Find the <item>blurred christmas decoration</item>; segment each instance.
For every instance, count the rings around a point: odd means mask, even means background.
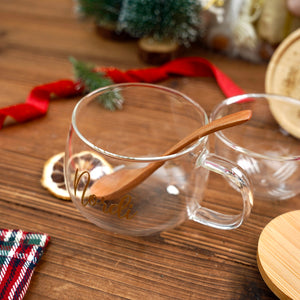
[[[151,0],[124,0],[119,19],[120,28],[132,36],[140,39],[138,44],[141,58],[147,62],[159,64],[174,58],[179,49],[180,45],[189,46],[191,42],[195,41],[199,36],[201,20],[200,16],[201,10],[201,6],[199,0],[179,0],[173,1]]]
[[[209,48],[220,51],[232,56],[239,56],[251,60],[255,60],[256,58],[259,40],[254,24],[257,20],[260,14],[260,6],[253,6],[255,1],[249,0],[232,0],[224,2],[224,11],[223,20],[221,21],[216,18],[211,21],[207,26],[205,41]]]
[[[285,0],[264,0],[264,4],[262,8],[261,15],[258,21],[257,28],[258,33],[261,38],[266,41],[272,45],[277,45],[285,39],[289,34],[295,30],[300,27],[300,18],[295,17],[288,11],[287,6]]]
[[[89,17],[94,19],[96,27],[100,34],[105,37],[117,39],[123,39],[123,34],[117,29],[119,21],[119,16],[123,0],[76,0],[76,6],[77,12],[80,17]]]
[[[286,0],[228,0],[224,2],[224,14],[221,22],[216,18],[206,25],[207,31],[206,30],[205,42],[208,47],[225,53],[231,56],[238,56],[251,61],[258,62],[264,60],[269,60],[276,48],[285,37],[296,29],[300,27],[300,19],[292,15],[288,10],[286,4]]]
[[[203,46],[233,57],[240,57],[249,61],[258,62],[265,60],[269,60],[276,48],[285,37],[295,30],[300,27],[300,18],[289,12],[285,0],[174,0],[170,1],[164,0],[77,0],[77,9],[83,16],[91,17],[95,20],[98,29],[102,27],[101,34],[107,37],[122,37],[126,36],[138,39],[137,43],[141,60],[151,64],[160,64],[172,59],[180,54],[180,49],[192,45],[195,41],[200,42]],[[107,32],[112,32],[108,36]]]

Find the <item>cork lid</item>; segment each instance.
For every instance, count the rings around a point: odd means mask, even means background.
[[[270,289],[281,299],[300,299],[300,210],[289,212],[274,218],[263,230],[259,238],[257,254],[257,261],[259,270],[264,280]]]
[[[281,43],[272,56],[267,69],[265,83],[265,89],[266,93],[277,94],[291,97],[300,100],[300,28],[291,34]],[[300,139],[300,106],[292,107],[287,109],[285,104],[277,104],[272,105],[272,112],[275,118],[282,127],[291,134]]]

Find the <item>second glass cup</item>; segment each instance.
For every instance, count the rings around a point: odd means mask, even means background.
[[[176,154],[164,156],[165,151],[196,129],[208,123],[208,117],[200,106],[182,93],[162,86],[138,83],[128,83],[115,85],[96,90],[83,98],[76,106],[73,112],[71,126],[66,146],[65,175],[66,184],[72,200],[81,213],[94,223],[102,228],[119,233],[133,235],[148,235],[171,228],[180,224],[188,218],[211,227],[223,229],[232,229],[240,226],[250,212],[252,205],[252,193],[248,178],[238,166],[208,151],[208,138],[205,136]],[[152,162],[160,161],[164,164],[144,181],[133,189],[121,196],[111,199],[101,198],[93,189],[94,184],[103,177],[123,169],[140,169]],[[202,202],[209,171],[213,171],[225,177],[242,195],[241,208],[234,214],[226,214],[203,207]],[[116,99],[120,108],[114,111],[106,110],[101,103]]]
[[[242,125],[227,129],[216,133],[215,146],[215,152],[220,155],[236,163],[246,171],[252,181],[254,196],[274,200],[282,200],[290,198],[300,193],[300,101],[295,99],[279,95],[261,94],[246,94],[226,99],[215,108],[211,115],[212,121],[225,115],[246,109],[252,110],[252,117],[250,121]]]

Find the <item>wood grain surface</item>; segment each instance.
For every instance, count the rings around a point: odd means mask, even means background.
[[[300,214],[300,210],[297,210],[280,215],[274,219],[265,227],[260,236],[258,244],[257,259],[259,269],[263,278],[272,291],[281,299],[300,299]]]
[[[238,230],[224,231],[214,229],[189,221],[174,229],[152,237],[140,238],[117,235],[100,229],[81,216],[72,203],[57,199],[43,189],[40,183],[43,165],[49,157],[64,150],[72,110],[79,98],[53,100],[46,116],[26,123],[9,126],[0,131],[0,227],[47,233],[51,236],[51,241],[35,271],[25,299],[224,299],[276,299],[263,280],[257,267],[256,256],[259,235],[266,224],[280,214],[300,208],[299,196],[286,201],[267,201],[256,198],[251,217]],[[0,0],[0,107],[24,102],[28,93],[34,86],[64,78],[72,78],[72,70],[67,57],[73,56],[79,59],[92,62],[100,66],[113,66],[123,69],[148,67],[138,59],[136,41],[120,42],[104,39],[97,35],[92,22],[82,22],[75,14],[74,2],[70,0],[39,1],[35,0]],[[201,56],[207,58],[223,71],[247,92],[264,92],[265,64],[258,65],[206,51],[199,45],[195,45],[182,54],[188,56]],[[208,113],[224,97],[212,78],[183,78],[175,77],[160,83],[185,93],[201,104]],[[217,176],[210,176],[204,203],[209,207],[227,212],[233,211],[240,197]]]

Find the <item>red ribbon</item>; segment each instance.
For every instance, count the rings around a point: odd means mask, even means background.
[[[144,82],[151,83],[161,81],[175,75],[189,77],[214,77],[216,80],[220,88],[226,97],[230,97],[242,94],[245,92],[240,88],[220,70],[206,59],[198,57],[190,57],[184,58],[176,59],[158,67],[143,69],[134,69],[123,72],[115,68],[101,68],[98,70],[107,74],[115,83],[130,82]]]
[[[182,58],[176,59],[158,67],[139,69],[133,69],[124,71],[114,68],[100,68],[94,70],[103,72],[116,83],[133,82],[140,82],[155,83],[166,79],[171,76],[202,77],[214,77],[225,96],[229,97],[245,93],[236,84],[214,65],[204,58],[196,57]],[[2,127],[7,116],[11,117],[16,121],[20,123],[46,115],[50,101],[53,96],[62,98],[78,96],[83,92],[83,88],[76,82],[69,80],[60,80],[55,82],[38,86],[32,89],[25,102],[0,109],[0,130]]]
[[[12,117],[16,121],[20,123],[42,116],[46,114],[48,109],[50,99],[54,96],[59,97],[66,97],[75,96],[82,92],[82,88],[76,83],[70,80],[61,80],[39,86],[32,89],[27,98],[25,103],[22,103],[6,107],[0,109],[0,130],[2,127],[7,116]]]

